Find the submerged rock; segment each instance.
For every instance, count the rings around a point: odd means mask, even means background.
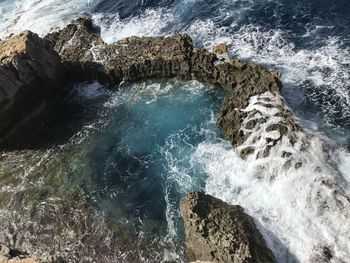
[[[274,255],[267,246],[262,236],[259,232],[254,222],[253,218],[244,213],[243,207],[230,205],[218,199],[200,192],[190,193],[181,200],[180,205],[180,211],[184,221],[186,237],[187,253],[190,261],[199,262],[252,262],[256,263],[261,262],[275,262]]]
[[[0,42],[0,145],[4,146],[11,145],[19,145],[24,141],[28,141],[35,136],[42,126],[43,122],[49,111],[51,101],[63,87],[59,85],[62,71],[60,58],[49,42],[38,37],[36,34],[27,31],[17,36],[14,36]]]

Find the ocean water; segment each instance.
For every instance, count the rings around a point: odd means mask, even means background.
[[[43,36],[53,27],[61,27],[83,14],[91,14],[95,24],[101,27],[102,38],[108,43],[133,35],[151,36],[187,33],[193,38],[196,46],[211,49],[213,45],[223,42],[228,43],[231,55],[263,64],[282,72],[283,93],[288,105],[303,127],[314,136],[307,151],[297,152],[293,149],[287,149],[301,158],[303,165],[298,169],[282,170],[278,156],[272,155],[263,161],[266,169],[261,170],[261,160],[241,160],[229,143],[223,140],[215,122],[223,93],[193,82],[182,84],[170,82],[140,83],[112,95],[97,83],[78,85],[67,98],[67,104],[81,101],[83,114],[103,112],[103,118],[83,120],[77,125],[75,120],[71,122],[67,141],[73,145],[78,145],[88,154],[77,155],[73,173],[68,173],[69,177],[92,196],[98,210],[139,234],[136,239],[141,243],[136,249],[140,261],[184,261],[183,234],[176,207],[180,197],[191,190],[203,190],[230,203],[242,205],[255,220],[279,262],[348,262],[350,257],[350,41],[350,2],[345,0],[328,1],[304,0],[156,0],[124,1],[102,0],[69,1],[35,0],[0,1],[0,39],[28,28]],[[66,123],[68,119],[64,118],[57,124]]]

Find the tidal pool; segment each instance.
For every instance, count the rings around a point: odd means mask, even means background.
[[[39,150],[4,153],[0,192],[12,196],[14,201],[25,205],[15,212],[12,205],[2,204],[3,218],[16,228],[19,236],[23,235],[23,245],[31,249],[40,247],[43,238],[38,236],[39,242],[34,242],[36,234],[29,230],[34,225],[47,230],[57,228],[58,223],[61,227],[56,232],[56,242],[46,239],[47,245],[60,243],[60,250],[65,248],[77,249],[71,246],[85,235],[75,233],[80,232],[99,231],[99,227],[105,232],[113,233],[105,243],[106,248],[112,242],[119,240],[118,257],[125,260],[138,259],[142,261],[184,261],[184,236],[178,206],[180,200],[187,192],[204,190],[206,174],[198,160],[193,157],[200,143],[222,141],[216,122],[223,97],[226,92],[217,88],[209,87],[194,81],[180,83],[174,80],[167,81],[152,81],[133,84],[123,84],[116,90],[108,89],[97,83],[75,85],[57,107],[47,128],[43,134]],[[68,213],[66,217],[74,217],[71,225],[70,218],[60,217],[67,209],[76,210],[81,217],[88,217],[91,227],[80,227],[80,219]],[[100,253],[99,249],[106,250],[103,245],[83,240],[86,246],[94,246],[95,252]],[[14,221],[14,213],[28,220],[26,224]],[[11,189],[4,183],[9,177],[13,178]],[[8,235],[10,231],[3,226],[2,232]],[[30,234],[34,234],[30,241],[26,240]],[[21,163],[14,166],[10,167],[14,162]],[[97,227],[99,221],[104,223]]]

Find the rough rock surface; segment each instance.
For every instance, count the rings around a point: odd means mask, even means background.
[[[99,29],[94,27],[90,19],[83,17],[74,21],[66,27],[59,31],[49,34],[44,38],[52,43],[56,52],[60,55],[65,70],[67,82],[80,82],[88,80],[93,80],[108,81],[102,62],[102,58],[99,51],[108,45],[99,37]]]
[[[54,45],[55,49],[60,55],[67,71],[70,81],[97,80],[104,82],[120,83],[122,81],[134,81],[149,78],[167,78],[171,77],[190,78],[190,58],[193,47],[191,38],[186,35],[177,35],[169,37],[132,37],[107,45],[98,35],[99,28],[94,27],[89,18],[80,18],[60,31],[55,33],[50,34],[44,37]]]
[[[218,56],[220,58],[227,58],[228,60],[229,56],[229,49],[227,44],[225,43],[221,43],[219,44],[214,46],[212,50],[212,52]]]
[[[7,144],[14,146],[21,144],[21,140],[29,139],[37,133],[50,109],[53,100],[64,87],[59,80],[65,83],[98,80],[105,83],[118,84],[123,81],[135,81],[147,78],[167,78],[176,77],[183,80],[194,79],[204,83],[221,87],[229,92],[223,103],[218,122],[226,138],[232,142],[243,159],[268,157],[271,151],[283,140],[288,140],[292,146],[298,144],[300,149],[306,148],[307,140],[300,142],[296,133],[304,133],[295,120],[280,94],[281,86],[279,73],[270,71],[264,67],[250,62],[242,62],[236,59],[228,59],[227,46],[221,45],[214,50],[219,56],[204,49],[194,48],[190,37],[186,35],[176,35],[169,37],[132,37],[110,44],[105,43],[99,36],[99,29],[95,27],[89,18],[81,18],[59,31],[46,36],[44,40],[29,31],[0,42],[0,146]],[[190,260],[225,262],[273,262],[273,256],[255,226],[252,218],[244,214],[243,209],[237,206],[230,206],[217,199],[196,192],[186,197],[181,204],[181,212],[185,221]],[[302,166],[301,162],[293,160],[292,153],[280,149],[280,156],[285,159],[285,168]],[[6,256],[0,256],[0,260],[15,260]]]
[[[0,145],[5,145],[9,144],[13,145],[20,144],[22,140],[27,140],[34,136],[40,129],[42,124],[43,116],[47,114],[50,104],[48,101],[54,98],[60,88],[58,84],[62,73],[60,58],[54,50],[49,42],[40,38],[35,34],[27,31],[17,36],[14,36],[0,42]],[[25,131],[25,136],[22,132]]]
[[[176,35],[168,37],[132,37],[110,44],[105,43],[99,35],[99,28],[95,27],[89,17],[81,18],[59,31],[48,35],[44,38],[53,45],[55,50],[61,57],[65,74],[66,83],[96,80],[111,84],[118,84],[124,81],[136,81],[151,78],[167,78],[176,77],[183,80],[195,79],[204,83],[218,86],[226,89],[229,93],[223,103],[218,122],[226,139],[230,140],[237,149],[242,158],[246,159],[251,155],[257,158],[263,158],[269,156],[271,148],[286,136],[296,137],[292,134],[301,130],[280,95],[281,85],[279,73],[270,71],[263,66],[228,58],[227,47],[224,43],[213,48],[219,56],[204,49],[194,48],[190,37],[186,35]],[[57,58],[53,60],[42,59],[44,65],[54,65],[43,69],[51,69],[51,74],[46,79],[55,79],[57,74],[54,69],[59,68],[58,55],[51,55]],[[262,129],[269,134],[256,138],[250,138],[250,135]],[[36,99],[36,105],[42,112],[48,100],[41,99],[39,104]],[[43,92],[35,86],[38,93],[34,93],[27,88],[31,97],[35,94],[47,96],[48,90]],[[249,107],[252,97],[261,95],[265,98],[258,98],[254,107]],[[11,87],[12,80],[4,80],[3,84],[8,83],[6,89],[12,91],[16,90]],[[25,117],[29,116],[27,111],[23,111],[21,107],[13,107]],[[37,39],[33,43],[39,42],[49,46],[46,41]],[[47,74],[43,71],[37,74],[41,78]],[[17,116],[7,118],[17,123]],[[33,118],[27,118],[28,123],[34,123]],[[52,54],[52,50],[46,48],[48,54]],[[14,101],[23,103],[23,99],[17,99]],[[9,130],[7,126],[3,125],[3,129]],[[35,36],[27,31],[26,35]],[[276,104],[275,98],[281,98]],[[274,112],[274,114],[264,114],[267,112]],[[26,71],[22,67],[19,72]],[[265,128],[266,123],[272,124]],[[23,91],[18,93],[23,96]],[[37,78],[34,83],[38,83]]]
[[[242,62],[236,59],[229,59],[227,44],[220,44],[214,47],[212,53],[204,49],[193,48],[191,37],[184,35],[176,35],[169,37],[132,37],[107,45],[98,35],[99,29],[93,25],[90,18],[86,17],[77,20],[57,33],[50,34],[46,38],[54,44],[56,50],[61,56],[69,75],[69,81],[96,80],[117,84],[123,81],[135,81],[148,78],[163,78],[176,77],[184,80],[195,79],[201,82],[222,87],[229,92],[223,103],[218,122],[226,139],[230,140],[237,149],[242,158],[247,159],[251,154],[255,158],[263,158],[268,157],[272,148],[287,135],[292,138],[297,136],[292,134],[302,130],[295,120],[281,97],[280,92],[282,85],[279,79],[281,73],[270,71],[263,66],[248,62]],[[258,105],[248,108],[251,97],[269,94],[259,99]],[[250,138],[251,133],[262,130],[268,135]],[[263,108],[272,109],[264,112],[275,112],[273,115],[264,114]],[[274,124],[264,128],[265,123]],[[279,98],[276,102],[275,98]]]
[[[65,262],[59,257],[50,256],[42,257],[33,257],[29,256],[25,253],[15,249],[10,248],[0,243],[0,263],[61,263]]]
[[[218,199],[200,192],[190,193],[181,200],[180,205],[180,211],[184,220],[188,257],[190,261],[227,262],[233,262],[237,263],[244,262],[252,262],[256,263],[261,262],[275,262],[274,256],[268,247],[255,225],[253,218],[245,214],[243,208],[239,206],[232,206]]]

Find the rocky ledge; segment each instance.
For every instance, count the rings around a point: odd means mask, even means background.
[[[234,58],[230,60],[225,43],[213,48],[213,52],[194,47],[191,38],[187,35],[176,35],[168,37],[130,37],[111,44],[105,43],[99,35],[99,28],[95,26],[89,18],[81,18],[59,31],[48,35],[44,38],[51,42],[55,50],[61,57],[69,81],[79,81],[94,80],[117,85],[124,80],[129,82],[152,78],[170,78],[174,77],[184,80],[194,79],[206,84],[218,86],[228,91],[228,95],[224,100],[218,121],[226,139],[230,140],[243,159],[262,159],[270,156],[272,150],[275,150],[274,156],[279,156],[283,167],[287,169],[291,167],[298,168],[301,163],[293,153],[280,146],[282,139],[284,145],[288,144],[298,152],[306,148],[309,140],[308,135],[304,132],[291,113],[281,95],[282,85],[279,78],[281,74],[251,62],[242,62]]]
[[[185,228],[188,259],[193,262],[233,262],[237,263],[250,262],[258,263],[275,262],[274,256],[266,244],[262,236],[259,232],[254,222],[253,218],[244,213],[244,209],[239,206],[232,206],[218,199],[200,192],[190,193],[181,200],[180,207],[180,211],[184,221]]]

